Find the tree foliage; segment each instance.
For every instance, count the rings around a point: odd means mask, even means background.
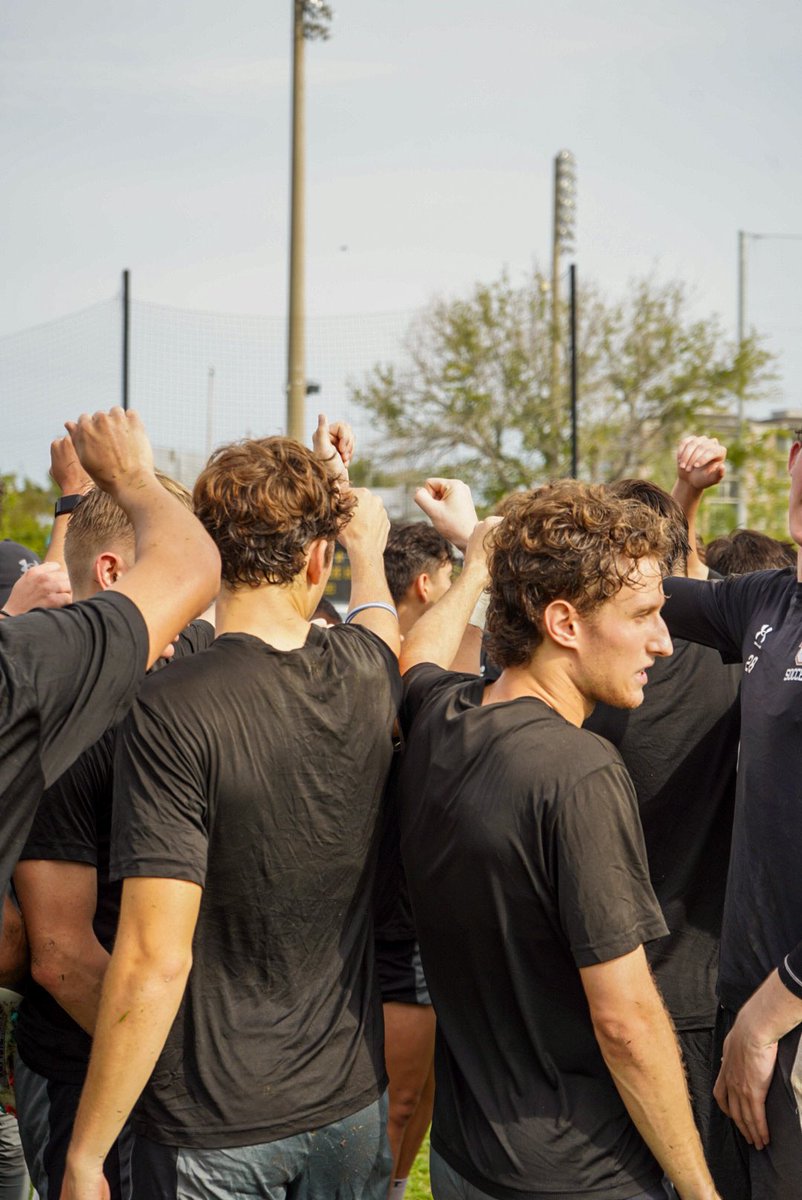
[[[47,488],[26,479],[21,482],[13,475],[3,475],[0,479],[0,538],[13,540],[26,546],[41,557],[45,555],[52,524],[54,503],[59,493],[53,484]]]
[[[551,308],[548,281],[536,270],[523,286],[513,286],[506,274],[492,284],[477,284],[466,299],[436,301],[409,329],[404,366],[378,364],[352,392],[352,398],[371,415],[388,451],[381,464],[394,467],[398,476],[459,473],[489,505],[510,491],[569,473],[570,427],[566,353],[561,345],[558,377],[551,386]],[[712,432],[716,415],[730,410],[739,388],[750,399],[763,395],[771,376],[771,356],[752,339],[739,349],[725,338],[717,317],[694,317],[686,288],[679,282],[661,283],[650,277],[633,281],[624,300],[608,301],[593,284],[580,291],[577,347],[580,385],[579,447],[580,477],[603,481],[635,474],[666,475],[679,437],[689,432]],[[567,331],[567,313],[561,313],[560,328]]]

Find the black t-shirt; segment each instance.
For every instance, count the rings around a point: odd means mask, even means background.
[[[484,680],[452,674],[424,663],[406,675],[402,722],[407,739],[400,779],[401,847],[427,980],[438,1019],[433,1147],[470,1183],[500,1200],[570,1200],[590,1193],[602,1200],[621,1200],[653,1184],[661,1173],[623,1106],[596,1042],[578,968],[608,961],[667,931],[651,888],[634,790],[618,753],[605,740],[573,726],[541,702],[531,697],[482,707]]]
[[[112,949],[119,917],[122,882],[109,880],[109,855],[112,803],[112,776],[115,730],[110,729],[78,758],[43,795],[20,859],[84,863],[97,869],[97,904],[93,925],[96,938],[109,953]],[[19,1010],[16,1025],[17,1049],[25,1064],[47,1079],[78,1085],[84,1082],[92,1040],[45,989],[31,981]],[[152,671],[209,647],[215,631],[207,621],[195,621],[182,632],[170,660],[159,659]]]
[[[802,806],[799,767],[802,742],[802,586],[791,569],[759,572],[714,582],[672,579],[665,587],[669,598],[663,613],[672,633],[713,646],[731,661],[743,661],[741,689],[741,734],[734,829],[720,950],[719,995],[723,1005],[736,1012],[763,981],[802,940]]]
[[[672,657],[657,659],[651,668],[642,706],[629,711],[598,704],[584,726],[608,739],[618,749],[635,786],[653,886],[670,931],[669,936],[649,945],[646,952],[676,1027],[686,1029],[709,1027],[715,1022],[718,953],[732,830],[739,731],[738,689],[741,672],[737,665],[725,665],[715,649],[676,639]]]
[[[179,1013],[134,1116],[137,1129],[150,1139],[173,1145],[214,1148],[270,1141],[337,1121],[373,1101],[384,1087],[382,1014],[374,977],[371,900],[381,799],[392,753],[392,730],[401,687],[396,660],[384,643],[363,628],[343,625],[324,630],[312,625],[304,648],[282,653],[247,633],[223,635],[206,653],[184,661],[146,681],[118,738],[112,840],[112,876],[173,878],[195,882],[204,888],[193,948],[193,966]]]
[[[149,640],[146,625],[136,606],[124,595],[111,592],[57,611],[39,610],[0,623],[0,889],[4,892],[22,849],[44,789],[126,712],[146,669]]]

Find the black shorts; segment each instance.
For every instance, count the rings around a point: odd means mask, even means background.
[[[377,967],[382,1003],[393,1002],[421,1005],[432,1005],[423,971],[419,946],[415,939],[395,940],[377,939],[375,944]]]

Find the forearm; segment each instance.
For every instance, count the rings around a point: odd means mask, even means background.
[[[478,600],[487,583],[486,567],[483,560],[466,561],[463,570],[446,594],[417,621],[405,639],[401,649],[400,666],[402,674],[418,663],[429,662],[450,670],[458,654],[470,618]]]
[[[656,1002],[651,1000],[612,1037],[597,1030],[597,1038],[604,1058],[619,1093],[636,1127],[683,1200],[712,1200],[716,1192],[704,1160],[700,1139],[693,1118],[678,1044],[667,1014],[656,996]]]
[[[57,951],[34,951],[31,965],[33,977],[56,1001],[90,1036],[94,1035],[103,983],[109,965],[110,955],[93,936],[90,940],[67,948],[59,947]]]
[[[191,963],[189,955],[180,966],[164,964],[154,958],[115,954],[111,960],[104,983],[87,1077],[76,1118],[67,1163],[93,1165],[100,1168],[152,1072],[180,1005]]]
[[[672,490],[672,496],[679,504],[685,514],[688,525],[688,536],[690,548],[687,565],[687,573],[690,578],[707,579],[709,574],[708,569],[699,556],[697,549],[697,542],[696,521],[704,490],[694,487],[686,481],[678,479]]]
[[[57,563],[61,565],[65,564],[64,547],[66,533],[70,518],[68,513],[54,519],[50,540],[43,561]]]
[[[389,608],[368,607],[355,615],[353,622],[369,629],[384,640],[397,655],[401,646],[397,619],[390,610],[396,609],[386,579],[382,552],[374,545],[349,544],[348,551],[351,574],[351,586],[349,604],[349,611],[353,611],[364,604],[384,604]]]
[[[750,1039],[762,1047],[775,1043],[802,1023],[802,998],[799,994],[802,988],[796,988],[796,995],[783,982],[779,973],[775,969],[738,1013],[737,1022],[748,1029]]]

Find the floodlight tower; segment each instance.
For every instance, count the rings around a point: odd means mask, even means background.
[[[305,215],[305,109],[304,42],[308,40],[328,40],[333,12],[331,5],[324,0],[292,0],[293,9],[292,133],[288,325],[287,378],[287,411],[286,430],[288,435],[301,441],[305,440],[305,297],[304,293],[305,253],[304,225]]]
[[[552,253],[552,284],[551,289],[552,311],[551,367],[550,380],[552,402],[556,404],[559,376],[559,352],[561,332],[559,284],[560,280],[560,260],[562,254],[574,249],[576,222],[576,162],[573,154],[567,150],[561,150],[554,159],[554,187]]]

